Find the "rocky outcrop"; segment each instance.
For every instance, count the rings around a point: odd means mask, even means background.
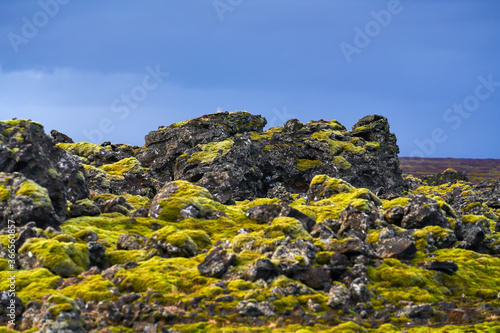
[[[137,156],[143,165],[150,168],[151,174],[163,181],[181,179],[193,182],[210,190],[215,199],[223,203],[265,196],[278,186],[292,193],[306,192],[310,182],[315,175],[323,174],[344,179],[355,186],[368,188],[380,194],[400,191],[404,187],[397,157],[398,149],[394,134],[390,133],[387,119],[381,116],[368,116],[362,119],[349,131],[337,121],[312,121],[306,124],[293,120],[286,122],[283,127],[272,128],[264,132],[265,119],[245,112],[209,114],[208,115],[151,132],[146,137],[146,149]]]
[[[32,121],[20,120],[0,121],[0,172],[9,173],[17,172],[45,189],[48,193],[51,205],[59,221],[66,219],[67,211],[67,201],[74,202],[81,199],[87,198],[89,194],[84,175],[84,170],[77,159],[55,145],[49,136],[45,134],[42,125]],[[51,219],[49,213],[49,222],[40,218],[32,219],[41,225],[57,225],[58,221]],[[4,225],[8,219],[14,217],[9,214],[12,208],[3,210],[2,225]]]

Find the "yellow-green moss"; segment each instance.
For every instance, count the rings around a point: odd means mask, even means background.
[[[9,189],[4,185],[0,185],[0,202],[3,201],[8,201],[11,197],[11,195]]]
[[[136,263],[142,261],[147,260],[150,256],[147,251],[143,249],[137,250],[116,250],[106,249],[106,257],[109,259],[110,265],[121,264],[125,264],[131,262]]]
[[[57,317],[60,313],[61,312],[67,312],[72,311],[78,309],[78,307],[74,301],[64,295],[59,294],[55,294],[50,296],[47,300],[48,303],[52,303],[56,304],[48,308],[48,310],[50,314],[53,318]]]
[[[375,141],[368,141],[365,143],[365,147],[369,150],[374,150],[379,151],[380,149],[380,143]]]
[[[51,178],[55,180],[56,179],[61,176],[56,172],[58,171],[52,168],[50,168],[49,170],[48,168],[48,173]]]
[[[376,268],[372,267],[368,267],[368,275],[375,288],[377,296],[381,296],[392,303],[396,303],[400,300],[404,300],[418,302],[437,302],[445,299],[444,295],[449,294],[447,288],[438,286],[439,280],[436,272],[413,267],[402,263],[396,259],[384,259],[383,263]]]
[[[187,259],[185,258],[164,258],[154,257],[146,261],[140,262],[138,266],[129,270],[123,269],[117,272],[115,276],[121,280],[118,286],[121,288],[131,286],[135,292],[145,292],[149,290],[163,293],[176,292],[181,292],[190,293],[195,292],[201,288],[213,284],[218,279],[204,277],[200,275],[196,265],[201,263],[206,255],[199,255],[199,256]]]
[[[451,276],[443,274],[441,278],[445,286],[450,290],[452,294],[458,296],[463,293],[467,296],[479,299],[492,299],[496,297],[500,289],[500,280],[496,277],[500,276],[500,259],[489,255],[481,254],[472,251],[461,249],[442,249],[432,253],[437,256],[432,259],[441,261],[452,260],[458,267],[458,271]]]
[[[184,235],[185,234],[192,239],[192,240],[196,245],[199,250],[211,248],[212,244],[211,238],[210,237],[205,231],[201,230],[183,230]]]
[[[64,295],[70,297],[80,297],[86,302],[93,301],[97,303],[101,301],[112,301],[117,299],[117,296],[112,293],[110,289],[114,287],[112,282],[104,278],[100,275],[91,275],[81,282],[77,284],[70,285],[59,291]]]
[[[78,142],[76,143],[61,143],[55,144],[59,147],[73,154],[87,158],[91,155],[95,154],[99,154],[102,150],[110,150],[110,148],[105,148],[102,146],[86,142]]]
[[[333,155],[338,155],[343,152],[351,152],[355,154],[361,154],[365,153],[365,148],[361,146],[357,146],[351,142],[341,141],[331,139],[331,135],[336,135],[335,131],[320,131],[312,134],[311,137],[320,141],[324,141],[328,143],[330,152]]]
[[[100,240],[104,240],[111,246],[116,246],[117,239],[120,235],[125,233],[136,234],[148,237],[157,229],[167,225],[164,221],[148,218],[130,218],[117,213],[111,213],[93,217],[85,216],[66,220],[61,226],[61,230],[64,232],[72,235],[78,239],[90,231],[96,232]]]
[[[49,208],[52,206],[52,203],[48,193],[47,189],[39,185],[35,182],[31,180],[24,180],[19,189],[16,193],[16,195],[22,195],[27,196],[33,199],[34,204],[42,207]]]
[[[66,277],[79,274],[88,269],[89,263],[88,250],[86,244],[62,243],[52,239],[32,238],[27,240],[25,244],[19,249],[19,253],[26,253],[31,252],[36,255],[38,261],[40,261],[44,267],[61,276]]]
[[[314,167],[322,164],[324,162],[317,160],[299,159],[297,165],[297,169],[300,171],[304,171]]]
[[[40,299],[44,296],[52,293],[60,278],[59,276],[52,274],[47,268],[36,268],[34,269],[16,271],[16,294],[20,297],[24,304],[31,300]],[[10,283],[7,279],[12,274],[8,271],[0,271],[0,290],[8,290]]]
[[[391,200],[383,200],[383,203],[382,208],[386,210],[387,210],[395,206],[400,206],[404,208],[410,199],[411,198],[405,197],[402,197]]]
[[[218,142],[212,142],[205,144],[200,144],[199,147],[201,151],[192,154],[188,162],[189,163],[200,161],[198,162],[202,163],[207,163],[212,161],[219,156],[225,156],[229,152],[235,142],[229,138],[225,140]]]
[[[355,189],[352,185],[345,181],[341,179],[327,176],[328,175],[317,175],[311,180],[310,187],[314,185],[321,185],[327,189],[332,189],[337,193],[348,192],[354,189]]]
[[[140,173],[144,171],[140,163],[137,159],[133,157],[128,157],[130,158],[125,158],[115,163],[111,164],[104,164],[98,168],[112,175],[122,175],[126,173]]]
[[[334,163],[336,167],[342,171],[346,171],[350,169],[353,166],[342,156],[335,156],[334,159]]]
[[[283,235],[289,236],[293,238],[305,238],[310,237],[309,233],[305,230],[300,221],[294,218],[286,217],[278,217],[273,220],[271,225],[269,228],[268,237],[273,238]]]

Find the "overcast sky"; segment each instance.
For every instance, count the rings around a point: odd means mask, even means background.
[[[225,0],[132,1],[72,0],[1,0],[0,8],[0,119],[28,118],[41,122],[47,132],[56,129],[72,137],[75,141],[112,142],[144,145],[144,135],[158,127],[222,110],[243,110],[266,117],[269,126],[279,126],[292,117],[300,120],[337,119],[349,129],[360,118],[369,114],[381,114],[388,118],[393,132],[397,135],[402,156],[488,158],[500,158],[499,138],[500,110],[500,1],[493,0]]]

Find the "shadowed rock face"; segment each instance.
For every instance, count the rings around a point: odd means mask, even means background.
[[[89,192],[85,180],[84,169],[75,157],[55,145],[49,136],[44,133],[43,126],[35,122],[22,120],[0,121],[0,172],[9,173],[18,172],[28,179],[47,189],[51,204],[60,220],[65,220],[67,212],[67,201],[73,202],[88,197]],[[34,221],[43,225],[52,225],[56,224],[55,220],[51,222],[41,221]],[[4,223],[9,216],[3,214],[2,218]]]
[[[364,117],[349,131],[337,121],[314,121],[304,124],[295,119],[289,120],[281,127],[276,127],[263,132],[266,122],[264,118],[243,112],[209,114],[208,115],[151,132],[146,137],[146,148],[138,157],[144,167],[149,167],[152,176],[163,181],[182,179],[193,182],[210,190],[215,199],[223,203],[266,196],[268,192],[277,187],[283,188],[293,193],[305,193],[311,180],[315,175],[323,174],[344,179],[355,186],[368,188],[380,195],[392,192],[400,192],[404,187],[397,155],[399,151],[394,134],[390,133],[387,118],[377,115]]]

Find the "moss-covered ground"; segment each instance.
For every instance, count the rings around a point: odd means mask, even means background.
[[[40,237],[29,238],[19,250],[18,254],[37,258],[36,268],[17,270],[17,294],[24,303],[45,298],[52,304],[48,311],[54,319],[62,312],[75,311],[79,302],[115,302],[119,297],[133,292],[139,294],[139,301],[147,304],[182,308],[177,321],[166,326],[181,332],[463,332],[500,332],[498,316],[478,314],[457,325],[450,321],[447,310],[439,309],[444,303],[452,303],[458,308],[476,308],[486,304],[494,309],[500,308],[500,258],[483,250],[477,252],[460,248],[458,240],[446,248],[431,248],[430,244],[444,243],[455,231],[435,226],[410,231],[378,221],[366,234],[367,243],[375,247],[387,233],[392,232],[396,235],[410,234],[418,251],[411,260],[371,258],[366,265],[366,284],[373,297],[365,305],[371,311],[367,318],[358,316],[354,304],[342,309],[329,307],[328,290],[315,290],[304,283],[281,274],[267,281],[251,281],[247,278],[250,266],[260,259],[269,259],[278,246],[286,241],[307,240],[315,245],[316,256],[308,263],[313,267],[328,267],[335,253],[333,245],[344,243],[346,239],[337,240],[338,235],[326,239],[312,236],[297,218],[279,216],[264,225],[251,220],[246,212],[252,207],[265,204],[279,204],[279,199],[262,198],[236,202],[232,205],[224,205],[214,199],[208,190],[185,181],[175,181],[176,190],[157,203],[158,218],[124,216],[118,212],[67,219],[60,227],[60,231],[38,230]],[[406,207],[413,194],[423,194],[438,201],[444,213],[455,223],[459,219],[463,225],[480,222],[489,232],[488,237],[498,242],[500,238],[495,230],[499,212],[481,203],[468,205],[456,212],[447,201],[449,193],[458,192],[463,199],[473,195],[470,184],[461,183],[438,186],[423,186],[396,199],[382,200],[366,188],[356,188],[342,180],[322,175],[314,177],[310,185],[315,188],[316,197],[295,196],[290,206],[333,229],[341,213],[349,206],[366,215],[376,213],[383,217],[394,206]],[[224,248],[236,258],[223,279],[201,275],[198,266],[216,246]],[[327,142],[333,154],[347,151],[356,154],[379,147],[370,143],[338,141],[343,129],[334,122],[328,124],[332,129],[316,135],[317,140]],[[105,247],[106,268],[115,265],[116,271],[111,275],[87,272],[90,268],[88,235],[97,234],[97,242]],[[227,140],[201,146],[200,151],[191,155],[192,159],[207,162],[228,152],[233,143]],[[396,314],[409,304],[430,303],[436,314],[426,321],[414,321]],[[242,301],[271,304],[275,315],[252,318],[240,316],[236,309]],[[135,157],[99,167],[101,171],[114,176],[144,171]],[[167,247],[185,248],[187,243],[195,244],[196,254],[189,258],[162,254],[152,245],[151,238]],[[31,181],[25,181],[16,195],[26,195],[41,203],[48,199],[47,193]],[[63,148],[85,158],[106,148],[90,144],[58,144]],[[459,268],[452,274],[423,268],[422,263],[427,261],[452,261]],[[118,239],[124,234],[140,237],[139,248],[126,250],[118,248]],[[126,201],[136,209],[152,207],[150,198],[125,194]],[[0,261],[0,290],[8,290],[6,258]],[[305,170],[319,166],[321,162],[303,159],[298,161],[298,169]],[[11,189],[2,185],[0,189],[0,201],[10,200]],[[117,195],[106,193],[93,196],[92,201],[114,199]],[[131,327],[109,326],[109,332],[132,332]],[[289,263],[305,266],[306,258],[297,254]],[[186,217],[182,211],[191,206],[198,212],[198,217]],[[299,307],[301,315],[312,319],[308,324],[292,316]],[[4,246],[8,246],[8,234],[1,234],[0,241]],[[352,269],[357,258],[349,257],[346,269]],[[301,289],[305,292],[286,293],[287,288]],[[319,305],[316,311],[308,306],[312,303]],[[339,277],[333,284],[346,283]],[[16,332],[1,327],[0,332]],[[377,316],[385,310],[388,316]],[[269,135],[265,132],[254,137]],[[273,259],[276,266],[280,260]]]

